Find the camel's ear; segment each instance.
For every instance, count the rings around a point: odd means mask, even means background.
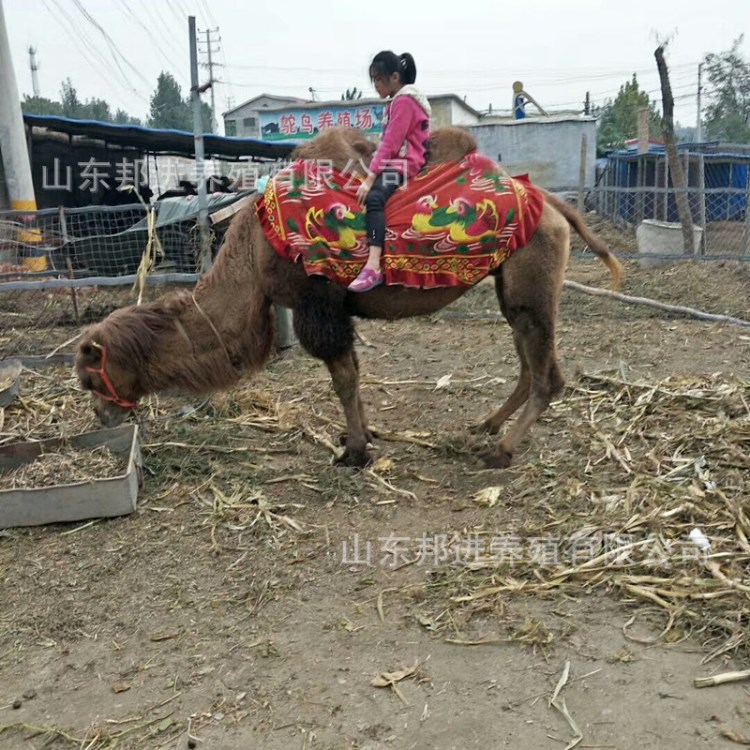
[[[88,366],[88,367],[97,365],[101,361],[102,351],[102,346],[88,334],[80,343],[78,347],[77,365],[80,367]]]

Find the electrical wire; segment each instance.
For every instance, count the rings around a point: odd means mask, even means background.
[[[128,59],[120,50],[116,43],[99,23],[94,18],[83,5],[82,0],[73,0],[74,4],[88,22],[96,28],[101,34],[111,52],[113,60],[124,77],[128,80],[126,75],[119,61],[120,58],[147,86],[151,84],[148,80]]]
[[[121,88],[130,94],[134,94],[145,101],[147,101],[128,81],[121,76],[119,71],[112,63],[97,47],[74,21],[65,8],[56,0],[51,0],[64,20],[69,24],[69,28],[57,18],[50,5],[45,1],[45,6],[53,19],[58,23],[73,42],[83,57],[111,89],[113,81]],[[106,78],[104,71],[109,69],[113,78]],[[93,62],[88,53],[94,56],[99,63]]]
[[[170,71],[181,79],[184,84],[188,85],[188,80],[182,71],[183,66],[175,62],[173,58],[169,57],[159,39],[155,36],[151,30],[138,16],[130,7],[127,0],[122,0],[119,4],[121,10],[145,31],[162,57],[170,67]]]

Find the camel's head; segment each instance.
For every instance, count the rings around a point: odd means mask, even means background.
[[[117,347],[107,326],[107,320],[85,329],[78,345],[75,363],[75,370],[82,388],[92,393],[94,412],[104,426],[114,427],[122,423],[137,405],[137,401],[145,393],[140,389],[138,375],[133,362],[124,358],[122,350]]]

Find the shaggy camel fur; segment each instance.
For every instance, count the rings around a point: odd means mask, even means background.
[[[282,259],[266,241],[252,205],[235,216],[213,268],[191,292],[175,292],[149,304],[120,309],[83,332],[75,362],[82,387],[92,392],[95,411],[105,425],[119,424],[143,395],[168,390],[204,393],[230,387],[245,375],[261,369],[271,355],[274,335],[273,303],[292,308],[296,334],[306,351],[326,363],[346,417],[345,449],[340,463],[361,468],[369,462],[368,444],[372,439],[360,394],[352,317],[392,319],[435,313],[465,293],[466,288],[415,289],[384,285],[364,294],[354,294],[322,277],[308,277],[301,264]],[[495,433],[522,406],[520,415],[486,459],[489,465],[506,468],[521,441],[564,384],[555,350],[555,326],[569,251],[569,223],[609,267],[616,287],[622,268],[599,238],[592,234],[572,207],[547,193],[540,222],[530,246],[518,250],[493,274],[500,307],[511,328],[520,363],[520,377],[512,394],[499,409],[475,426],[477,430]],[[374,148],[358,130],[332,129],[299,148],[294,157],[330,159],[339,169],[361,158],[366,164]],[[434,132],[430,158],[434,162],[461,157],[476,145],[468,132],[447,128]]]

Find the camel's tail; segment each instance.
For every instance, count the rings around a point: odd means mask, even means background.
[[[611,252],[604,241],[588,228],[579,212],[567,202],[544,190],[545,201],[559,211],[589,247],[607,266],[612,276],[612,289],[619,289],[623,273],[623,268],[620,262]]]

